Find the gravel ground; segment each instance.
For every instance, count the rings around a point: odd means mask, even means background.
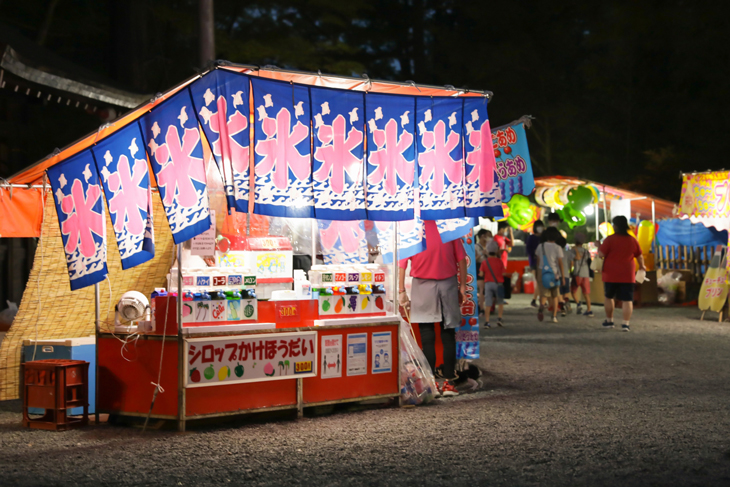
[[[484,390],[413,409],[390,408],[338,413],[299,420],[283,419],[198,427],[182,435],[172,431],[143,432],[136,428],[102,425],[58,434],[20,428],[16,403],[0,403],[0,485],[321,485],[569,485],[730,485],[730,325],[698,321],[697,309],[637,309],[630,333],[600,329],[603,311],[599,306],[596,318],[569,316],[557,324],[538,323],[524,298],[515,298],[507,307],[505,328],[482,331]]]

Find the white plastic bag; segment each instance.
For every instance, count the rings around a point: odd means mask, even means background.
[[[418,405],[427,403],[433,400],[437,389],[436,382],[425,356],[416,341],[409,323],[401,319],[401,334],[400,338],[401,346],[400,374],[401,384],[401,397],[403,405]]]

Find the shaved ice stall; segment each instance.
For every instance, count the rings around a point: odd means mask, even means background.
[[[505,149],[494,159],[502,136],[491,131],[486,107],[492,93],[309,74],[226,64],[189,80],[14,177],[12,183],[48,181],[59,221],[72,290],[95,286],[97,316],[97,413],[176,420],[181,431],[187,420],[275,409],[295,409],[301,415],[306,406],[398,397],[401,393],[400,317],[396,313],[397,261],[425,249],[423,220],[435,220],[443,242],[463,237],[469,258],[468,300],[462,305],[463,320],[457,349],[460,359],[479,357],[473,240],[470,234],[475,217],[502,217],[502,194],[527,195],[535,188],[529,161]],[[129,289],[116,300],[114,325],[100,323],[99,286],[109,275],[105,215],[107,209],[124,270],[155,259],[155,233],[161,215],[152,216],[153,192],[158,193],[175,247],[174,260],[155,289]]]

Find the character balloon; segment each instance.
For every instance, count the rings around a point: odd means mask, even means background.
[[[529,200],[525,195],[517,194],[512,197],[508,204],[509,210],[509,215],[506,222],[512,227],[522,230],[531,226],[537,218],[537,207],[529,202]]]
[[[583,213],[584,208],[593,202],[593,192],[585,186],[579,186],[570,190],[567,195],[568,201],[562,208],[556,211],[571,229],[577,226],[585,225],[586,219]]]

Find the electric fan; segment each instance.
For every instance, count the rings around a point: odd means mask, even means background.
[[[115,308],[115,331],[120,332],[131,332],[139,330],[149,331],[151,322],[149,301],[146,296],[137,291],[128,291],[122,295],[118,303]]]

